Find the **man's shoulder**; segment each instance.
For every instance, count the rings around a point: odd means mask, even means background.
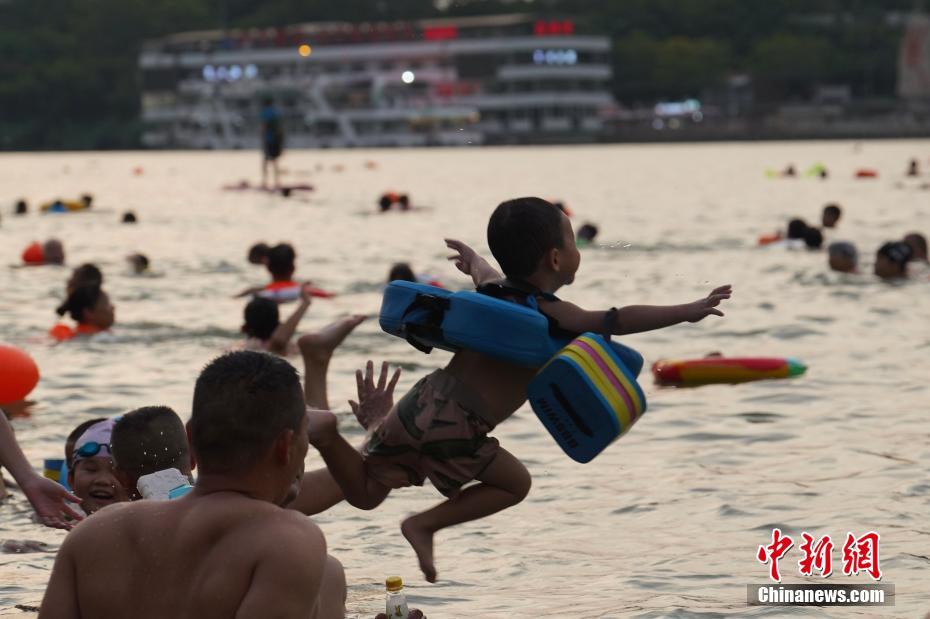
[[[318,544],[325,548],[325,538],[320,528],[308,517],[296,511],[269,505],[267,509],[262,509],[263,514],[261,520],[250,520],[246,526],[255,530],[257,534],[276,541],[275,546],[279,543]]]

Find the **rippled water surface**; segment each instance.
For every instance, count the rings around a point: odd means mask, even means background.
[[[435,551],[441,582],[423,583],[413,553],[398,532],[401,518],[434,504],[440,496],[429,487],[398,490],[376,511],[364,512],[342,505],[316,518],[349,576],[349,616],[370,617],[383,605],[383,577],[399,573],[408,583],[408,595],[433,618],[736,616],[919,616],[930,609],[926,575],[930,557],[930,437],[927,358],[930,351],[928,283],[882,284],[869,276],[842,278],[827,272],[825,255],[754,247],[755,238],[797,215],[815,221],[828,200],[842,204],[844,215],[832,238],[856,241],[868,271],[878,244],[914,229],[930,232],[930,194],[902,177],[909,157],[930,154],[927,142],[581,147],[576,148],[290,152],[283,159],[291,183],[313,182],[318,190],[303,199],[220,191],[221,184],[258,176],[255,153],[85,153],[0,156],[0,339],[27,348],[43,370],[32,418],[14,421],[19,440],[33,463],[59,455],[67,432],[84,419],[162,402],[188,416],[194,380],[203,364],[238,341],[243,303],[231,294],[265,279],[244,257],[253,241],[292,241],[298,250],[298,274],[340,294],[335,300],[316,300],[301,328],[307,332],[351,311],[376,313],[389,263],[402,259],[456,287],[467,283],[445,260],[444,236],[457,236],[488,253],[483,234],[490,211],[503,199],[532,194],[568,202],[576,227],[588,219],[600,225],[599,247],[585,249],[576,283],[559,294],[589,308],[692,301],[720,283],[734,284],[725,317],[625,338],[652,361],[707,354],[797,356],[811,367],[801,379],[684,390],[660,389],[641,376],[651,409],[633,431],[587,466],[564,457],[527,406],[495,431],[502,444],[527,463],[535,482],[525,502],[494,517],[440,532]],[[754,556],[775,525],[799,539],[802,530],[838,539],[832,583],[858,582],[839,573],[845,532],[880,531],[882,579],[898,588],[895,608],[758,609],[746,607],[746,584],[766,582],[767,570]],[[70,265],[92,260],[102,267],[118,318],[113,339],[50,346],[42,335],[52,325],[68,271],[62,268],[12,268],[26,243],[51,236],[63,238]],[[347,433],[360,437],[345,401],[354,394],[353,371],[369,358],[403,364],[402,390],[448,358],[442,351],[427,356],[382,333],[373,319],[351,335],[330,365],[330,396]],[[15,606],[39,604],[55,557],[53,553],[0,554],[0,614],[23,615]],[[39,540],[56,549],[64,534],[32,525],[23,496],[15,493],[0,506],[0,539]],[[9,206],[21,195],[34,204],[87,191],[97,196],[92,213],[12,218]],[[820,160],[831,169],[831,179],[770,180],[762,170],[793,162],[800,170]],[[375,215],[374,202],[382,190],[408,191],[421,211]],[[138,250],[151,257],[155,277],[130,276],[123,257]],[[796,547],[781,563],[786,582],[799,582]],[[879,169],[877,180],[852,180],[858,166]],[[128,208],[138,213],[139,225],[121,225],[118,216]],[[309,467],[321,464],[311,449]]]

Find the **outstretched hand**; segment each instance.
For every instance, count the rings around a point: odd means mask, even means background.
[[[30,478],[20,485],[24,493],[32,505],[41,524],[52,528],[71,529],[77,521],[83,519],[80,514],[66,504],[66,500],[79,505],[81,499],[68,492],[58,483],[33,473]]]
[[[470,246],[460,241],[453,239],[445,239],[446,246],[457,253],[447,257],[449,261],[453,261],[456,267],[463,273],[467,275],[472,275],[472,268],[473,262],[477,254]]]
[[[367,430],[381,421],[387,414],[393,406],[393,392],[401,373],[401,369],[397,368],[389,382],[387,381],[388,363],[383,361],[377,385],[374,382],[373,362],[368,360],[364,377],[361,370],[356,371],[358,402],[350,400],[349,404],[361,426]]]
[[[690,304],[687,311],[687,320],[690,322],[697,322],[710,315],[724,316],[724,313],[716,308],[722,301],[731,297],[732,293],[732,287],[728,284],[714,289],[708,296]]]

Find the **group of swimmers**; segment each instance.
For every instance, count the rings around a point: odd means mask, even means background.
[[[916,232],[909,232],[900,239],[887,241],[877,249],[873,269],[874,274],[884,280],[894,280],[907,278],[911,276],[922,277],[930,275],[930,263],[928,263],[927,239],[923,234]],[[803,219],[795,218],[789,221],[786,232],[760,238],[759,243],[763,245],[785,244],[790,247],[802,247],[812,250],[820,250],[824,242],[824,233],[820,228],[807,224]],[[829,268],[834,271],[853,274],[859,274],[859,251],[851,241],[838,240],[829,243],[827,250]],[[823,230],[835,230],[843,213],[839,205],[831,203],[825,206],[822,212],[821,222]]]
[[[331,354],[365,317],[351,316],[290,342],[313,296],[310,284],[300,282],[297,310],[281,324],[276,300],[253,289],[245,311],[246,349],[227,353],[209,363],[195,383],[191,417],[186,427],[174,412],[163,406],[139,408],[116,419],[91,420],[74,429],[66,450],[71,496],[89,517],[69,535],[59,552],[39,617],[78,616],[128,616],[139,608],[158,608],[163,615],[229,616],[264,615],[272,607],[282,616],[342,617],[345,599],[344,568],[327,554],[322,532],[302,514],[316,514],[343,500],[360,509],[376,509],[393,489],[430,482],[444,497],[435,507],[404,519],[400,530],[413,549],[427,581],[437,580],[433,536],[444,528],[480,519],[522,502],[532,484],[526,467],[489,434],[526,402],[527,385],[536,371],[468,350],[457,351],[446,366],[423,377],[395,405],[393,395],[401,370],[390,376],[385,363],[376,379],[373,362],[356,373],[358,400],[349,403],[367,435],[361,446],[351,446],[341,435],[326,396],[326,375]],[[521,198],[500,203],[490,218],[486,238],[499,270],[463,242],[446,238],[451,260],[478,290],[542,312],[554,332],[571,336],[590,331],[616,335],[641,332],[723,315],[718,306],[732,295],[730,286],[718,286],[696,301],[670,306],[636,305],[593,312],[560,300],[554,293],[573,282],[582,260],[570,220],[557,206],[538,198]],[[101,330],[113,322],[113,309],[102,289],[103,275],[89,267],[79,267],[72,276],[63,310]],[[273,283],[294,283],[294,249],[284,243],[250,249],[249,260],[267,267]],[[322,455],[326,467],[304,474],[304,461],[310,444]],[[292,366],[281,358],[294,350],[304,361],[303,389]],[[62,502],[58,525],[77,510]],[[121,583],[117,591],[100,583]],[[171,535],[150,535],[156,529]]]

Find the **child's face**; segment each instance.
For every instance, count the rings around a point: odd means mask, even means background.
[[[85,323],[90,324],[102,329],[109,329],[115,323],[115,309],[106,293],[101,293],[94,307],[84,312]]]
[[[74,465],[71,484],[75,494],[82,499],[81,507],[86,513],[90,514],[112,503],[128,501],[129,495],[114,475],[112,461],[109,457],[93,457],[78,460]]]
[[[562,248],[558,250],[558,274],[563,278],[562,285],[570,284],[574,281],[575,275],[579,267],[581,255],[576,243],[574,232],[568,217],[562,214],[561,218],[562,236]]]

